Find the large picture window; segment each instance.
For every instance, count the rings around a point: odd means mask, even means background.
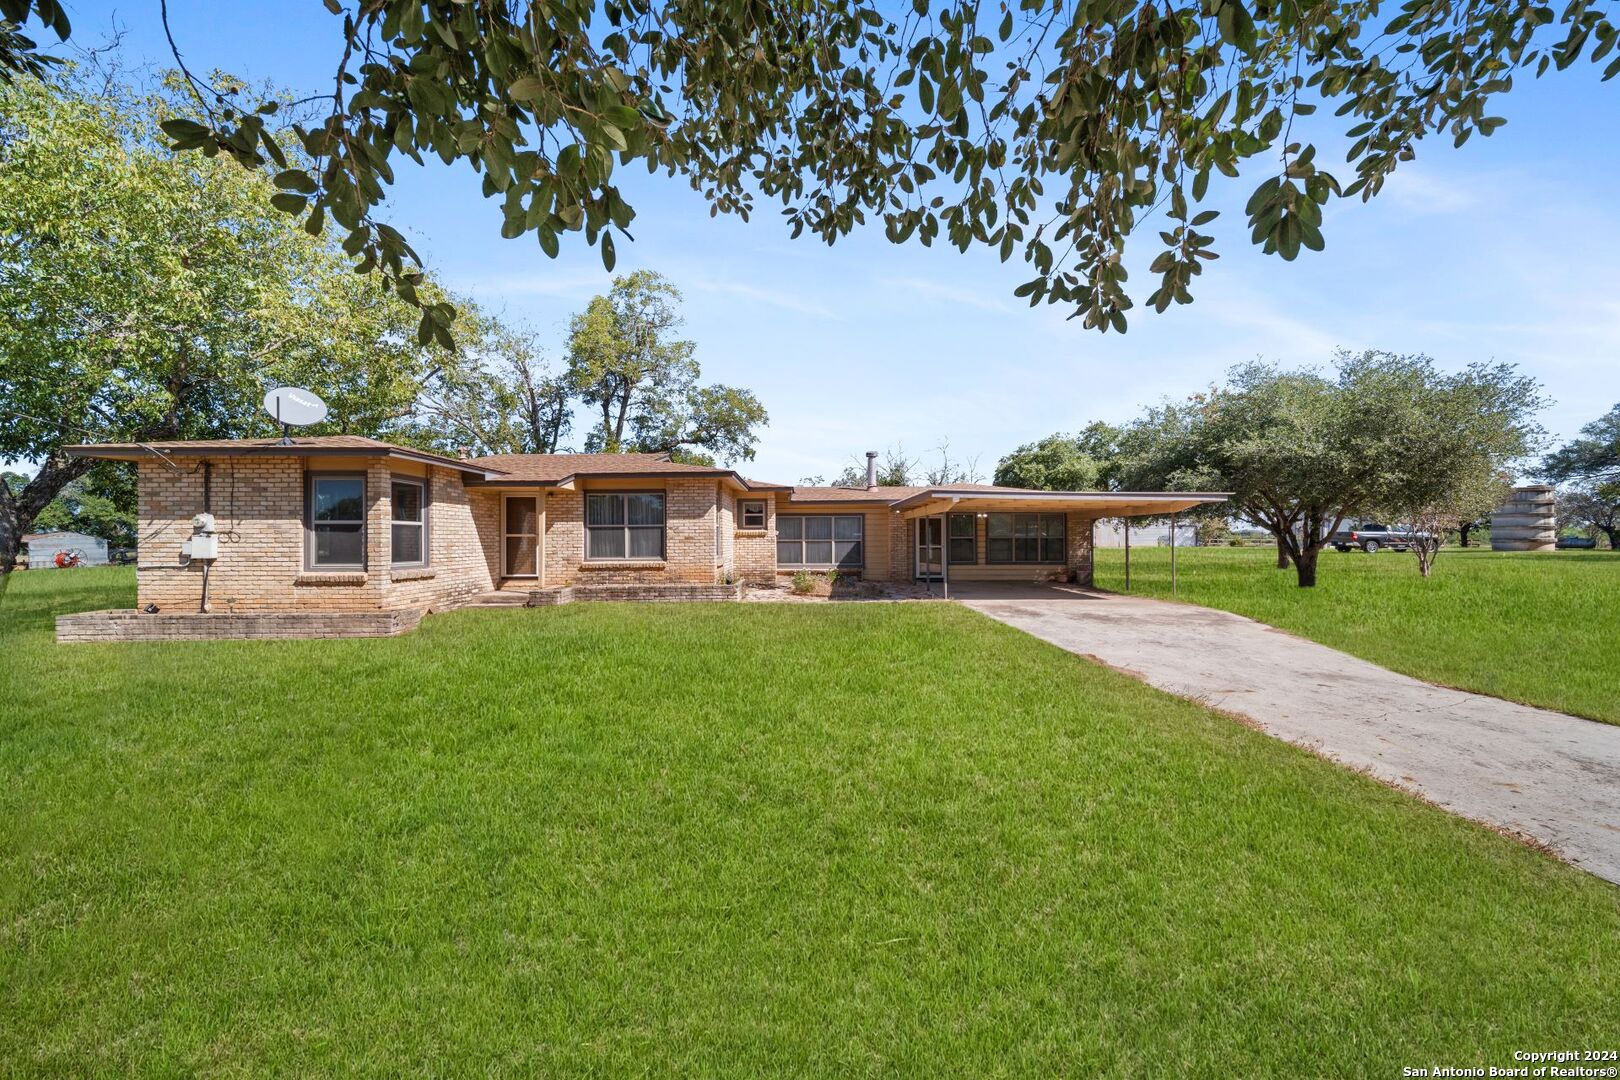
[[[863,544],[864,518],[860,515],[779,515],[777,519],[777,564],[782,567],[836,569],[860,569],[864,564]]]
[[[590,493],[586,497],[587,560],[659,560],[665,557],[665,498],[662,492],[645,493]]]
[[[993,513],[988,515],[986,553],[988,563],[1063,563],[1066,558],[1066,520],[1064,514],[1025,514]]]
[[[977,564],[977,556],[976,517],[971,514],[953,514],[948,516],[949,540],[949,561],[953,564]]]
[[[391,565],[403,567],[425,566],[427,558],[426,533],[426,485],[422,480],[395,477],[391,483]]]
[[[308,525],[306,541],[306,562],[309,568],[327,570],[362,570],[365,565],[365,478],[363,474],[313,474],[308,475],[306,517]]]

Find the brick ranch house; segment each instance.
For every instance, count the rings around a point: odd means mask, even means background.
[[[736,599],[740,583],[769,584],[801,570],[830,571],[882,582],[1091,580],[1091,526],[1095,518],[1169,513],[1225,498],[1211,493],[1044,492],[979,485],[844,488],[771,485],[723,468],[678,463],[654,454],[502,455],[462,460],[359,436],[82,445],[66,448],[72,456],[135,462],[139,489],[137,610],[63,616],[57,634],[64,641],[146,638],[380,635],[408,630],[425,612],[453,607],[492,592],[517,590],[535,605],[582,599]],[[199,513],[213,517],[215,559],[187,558]]]

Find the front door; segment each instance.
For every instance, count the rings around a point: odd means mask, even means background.
[[[507,495],[504,500],[503,574],[507,577],[538,578],[539,532],[539,520],[537,498],[532,496]]]
[[[934,517],[916,519],[916,576],[918,580],[941,580],[943,571],[944,543],[942,519]]]

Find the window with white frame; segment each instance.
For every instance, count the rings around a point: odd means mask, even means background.
[[[762,530],[767,528],[767,509],[765,500],[745,500],[740,503],[740,528],[752,530],[757,529]]]
[[[863,565],[864,519],[862,515],[779,515],[777,519],[777,564],[783,567],[833,569],[860,569]]]
[[[993,513],[988,515],[986,533],[986,563],[1060,563],[1065,561],[1066,521],[1064,514],[1006,513]]]
[[[665,498],[662,492],[588,493],[586,499],[587,560],[659,560],[664,557],[665,533]]]
[[[365,532],[366,518],[365,475],[356,473],[310,473],[308,477],[306,491],[306,564],[310,569],[329,570],[363,570],[365,566]]]
[[[427,539],[426,486],[424,481],[411,478],[396,477],[391,480],[391,565],[403,567],[425,566],[427,559]]]

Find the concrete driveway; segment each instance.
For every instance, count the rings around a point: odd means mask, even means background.
[[[1248,619],[1208,608],[1059,586],[964,584],[951,586],[951,596],[977,611],[1066,649],[1125,671],[1160,689],[1244,716],[1267,732],[1423,796],[1454,813],[1534,838],[1574,864],[1611,881],[1620,882],[1620,727],[1422,682]]]

